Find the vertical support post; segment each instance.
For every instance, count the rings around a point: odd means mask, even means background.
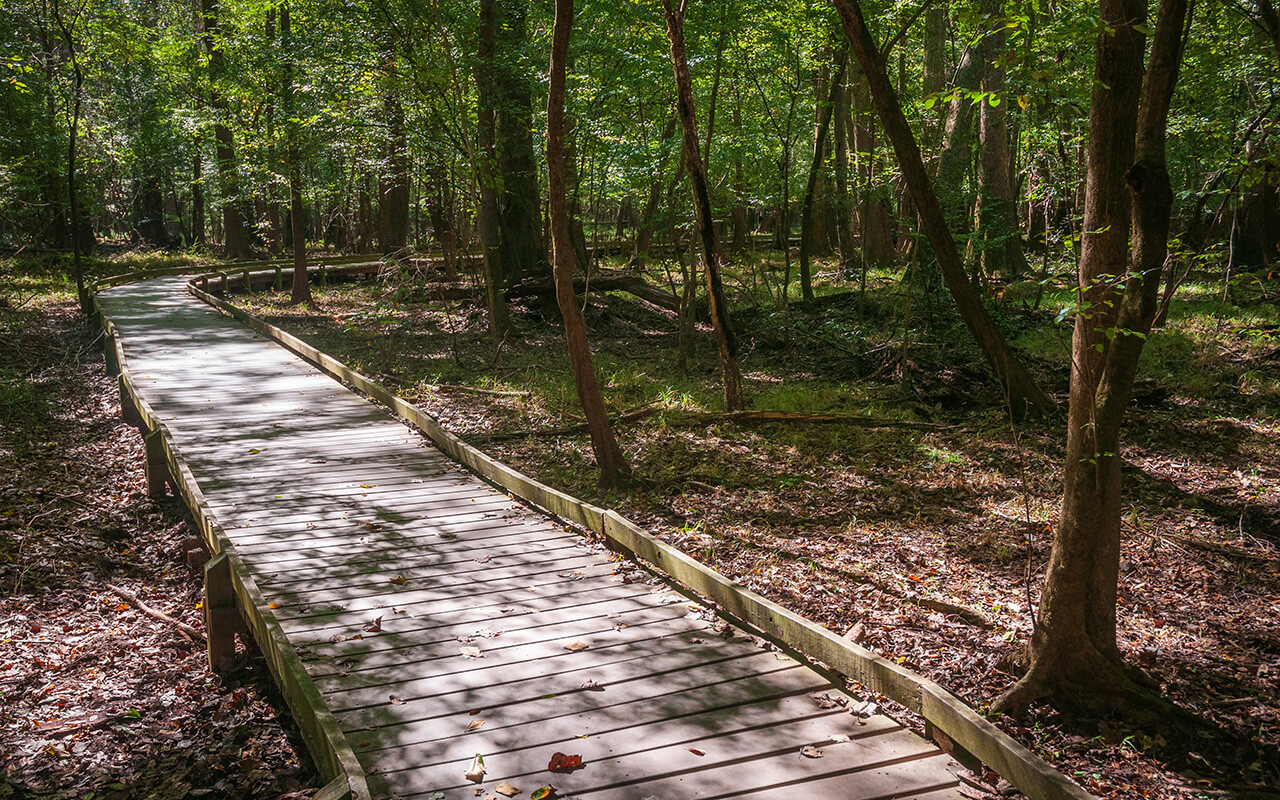
[[[118,377],[118,381],[123,421],[135,427],[143,428],[144,424],[135,402],[129,389],[125,376],[122,372]]]
[[[221,288],[222,296],[225,298],[229,296],[229,278],[227,272],[220,272],[221,282]]]
[[[283,287],[283,274],[281,266],[275,266],[275,288],[277,292],[282,291]]]
[[[145,456],[145,471],[148,495],[153,498],[165,497],[166,493],[166,483],[173,485],[173,481],[165,455],[161,432],[158,428],[144,434]]]
[[[327,271],[325,265],[322,263],[318,265],[319,280],[320,286],[327,286]]]
[[[251,294],[253,290],[252,285],[252,278],[250,270],[246,268],[243,272],[243,278],[244,290],[246,294]]]
[[[117,351],[116,346],[115,335],[109,331],[104,334],[104,357],[106,372],[108,376],[115,377],[120,375],[120,371]]]
[[[211,670],[216,673],[226,673],[235,666],[235,634],[243,630],[231,578],[231,562],[225,551],[210,559],[204,566],[204,603],[208,658]]]
[[[201,290],[207,293],[209,286],[209,281],[207,276],[203,276],[200,280],[200,286]]]

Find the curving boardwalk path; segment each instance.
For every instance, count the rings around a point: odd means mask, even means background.
[[[731,635],[665,585],[631,572],[607,550],[529,509],[457,466],[416,432],[282,348],[191,297],[185,277],[148,280],[100,293],[100,309],[115,323],[135,385],[169,428],[208,500],[366,769],[373,796],[425,799],[495,797],[501,782],[519,789],[518,800],[551,783],[562,797],[673,800],[680,798],[947,799],[960,797],[950,758],[882,714],[862,719],[829,700],[843,697],[829,679],[784,655],[763,649],[742,631]],[[555,752],[582,756],[584,767],[553,775],[547,765]],[[475,753],[484,755],[486,778],[478,785],[463,777]],[[818,759],[800,754],[807,745],[822,751]]]

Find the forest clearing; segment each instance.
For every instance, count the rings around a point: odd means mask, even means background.
[[[987,720],[979,741],[1040,760],[1096,798],[1280,798],[1280,155],[1280,20],[1270,0],[1201,5],[1187,0],[680,3],[202,0],[197,4],[19,0],[0,15],[0,711],[0,798],[473,797],[716,796],[774,795],[1076,798],[1076,787],[978,763],[941,717],[856,670],[942,687]],[[641,653],[649,625],[698,656],[763,668],[709,683],[816,698],[822,719],[729,696],[761,716],[716,720],[723,753],[680,732],[685,717],[586,637],[542,657],[530,626],[467,632],[469,607],[519,581],[528,610],[575,631],[578,593],[640,615],[606,632]],[[569,724],[518,703],[436,738],[406,688],[447,678],[478,692],[487,669],[521,686],[546,658],[599,667],[567,704],[588,719],[634,702],[640,727],[561,736]],[[534,772],[511,772],[517,751],[554,743],[620,758],[565,756]],[[836,717],[868,725],[865,741],[788,739]],[[711,664],[654,643],[674,686]],[[490,524],[533,531],[506,550],[467,532]],[[566,530],[582,539],[557,567],[517,549],[559,546]],[[491,545],[512,563],[467,558],[466,579],[437,561]],[[882,786],[846,754],[879,752],[876,768],[909,763]],[[769,624],[734,611],[737,595],[782,611]],[[360,590],[354,578],[377,557],[392,576]],[[418,641],[411,617],[460,634]],[[488,747],[462,777],[454,750]],[[408,657],[444,643],[454,661]],[[289,405],[294,377],[314,394]]]

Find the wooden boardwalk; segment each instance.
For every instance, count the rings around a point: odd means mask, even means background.
[[[134,386],[168,428],[209,504],[278,620],[364,767],[373,796],[425,799],[495,797],[504,781],[525,800],[540,786],[555,785],[559,797],[674,800],[678,798],[959,799],[954,761],[883,714],[863,719],[836,702],[846,699],[825,676],[725,625],[670,588],[627,566],[598,544],[536,513],[457,466],[418,433],[285,350],[191,297],[182,276],[150,280],[101,292],[98,306],[116,327]],[[552,775],[547,766],[556,752],[583,757],[582,768]],[[484,756],[485,780],[475,784],[463,776],[476,753]]]

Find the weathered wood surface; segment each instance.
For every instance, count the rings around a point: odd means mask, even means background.
[[[99,303],[123,347],[132,385],[174,440],[208,507],[304,665],[362,763],[375,797],[464,798],[491,795],[502,780],[521,789],[521,798],[550,783],[564,796],[597,798],[786,797],[801,791],[808,798],[959,798],[950,758],[885,716],[862,720],[814,695],[844,698],[827,677],[742,635],[722,636],[706,613],[661,583],[625,577],[614,554],[530,510],[462,469],[416,433],[278,346],[188,296],[183,278],[162,278],[104,291]],[[586,766],[569,774],[549,774],[548,761],[556,751],[582,756]],[[477,752],[485,757],[485,782],[473,785],[463,774]],[[806,745],[822,750],[821,759],[801,755]]]

